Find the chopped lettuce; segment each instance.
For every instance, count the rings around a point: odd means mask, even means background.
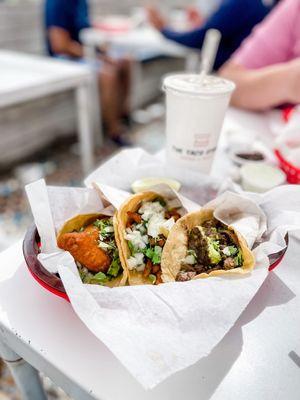
[[[228,246],[223,249],[222,252],[224,255],[229,257],[232,256],[236,255],[238,251],[237,247],[232,245],[233,246]]]
[[[112,262],[109,269],[108,270],[107,274],[113,277],[117,277],[121,267],[120,260],[119,258],[115,258]]]
[[[234,259],[236,266],[237,267],[241,267],[243,265],[244,259],[243,261],[243,256],[241,250],[242,249],[238,249],[238,253],[237,254],[234,258]]]
[[[228,246],[228,250],[229,250],[231,256],[236,255],[238,253],[238,249],[234,246]]]
[[[108,277],[103,272],[98,272],[97,274],[91,277],[89,282],[86,283],[95,284],[103,285],[109,280]]]

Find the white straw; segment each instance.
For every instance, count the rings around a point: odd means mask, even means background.
[[[216,57],[220,42],[221,38],[221,34],[218,30],[214,29],[207,30],[202,48],[201,57],[200,80],[202,85],[204,79],[207,74],[211,73]]]

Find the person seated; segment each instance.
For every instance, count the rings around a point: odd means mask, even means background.
[[[45,21],[48,53],[52,56],[83,62],[84,62],[84,52],[82,44],[80,40],[80,33],[82,29],[90,27],[89,10],[87,0],[46,0],[45,5]],[[101,52],[96,63],[90,63],[92,68],[96,68],[99,75],[99,82],[103,120],[108,134],[112,140],[119,144],[122,144],[121,136],[124,131],[124,127],[122,124],[122,118],[129,115],[130,66],[130,61],[126,59],[116,59],[111,57],[104,52]]]
[[[210,29],[215,29],[219,30],[222,36],[214,67],[217,71],[223,65],[238,48],[242,42],[251,32],[254,26],[263,20],[279,0],[223,0],[218,8],[196,29],[186,32],[178,32],[168,29],[167,22],[155,7],[147,7],[148,17],[151,24],[162,33],[165,37],[178,43],[192,48],[201,49],[203,44],[206,32]]]
[[[282,0],[264,22],[257,27],[253,33],[220,71],[220,75],[234,81],[237,86],[232,98],[232,105],[241,108],[256,111],[260,111],[276,107],[285,104],[300,104],[300,0]]]

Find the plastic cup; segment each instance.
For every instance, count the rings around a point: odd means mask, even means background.
[[[209,173],[211,169],[226,111],[228,107],[231,95],[235,88],[234,83],[219,77],[211,76],[200,77],[200,75],[192,74],[178,74],[169,76],[164,79],[163,87],[166,93],[166,132],[167,140],[166,153],[168,162],[177,166],[191,169],[204,173]]]

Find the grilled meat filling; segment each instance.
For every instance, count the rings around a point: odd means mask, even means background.
[[[241,250],[237,243],[234,233],[223,224],[215,219],[212,219],[199,226],[194,227],[188,234],[188,247],[186,259],[182,263],[182,267],[176,278],[177,281],[185,281],[193,279],[197,275],[204,273],[209,273],[216,270],[228,270],[240,267],[243,265],[243,259]]]

